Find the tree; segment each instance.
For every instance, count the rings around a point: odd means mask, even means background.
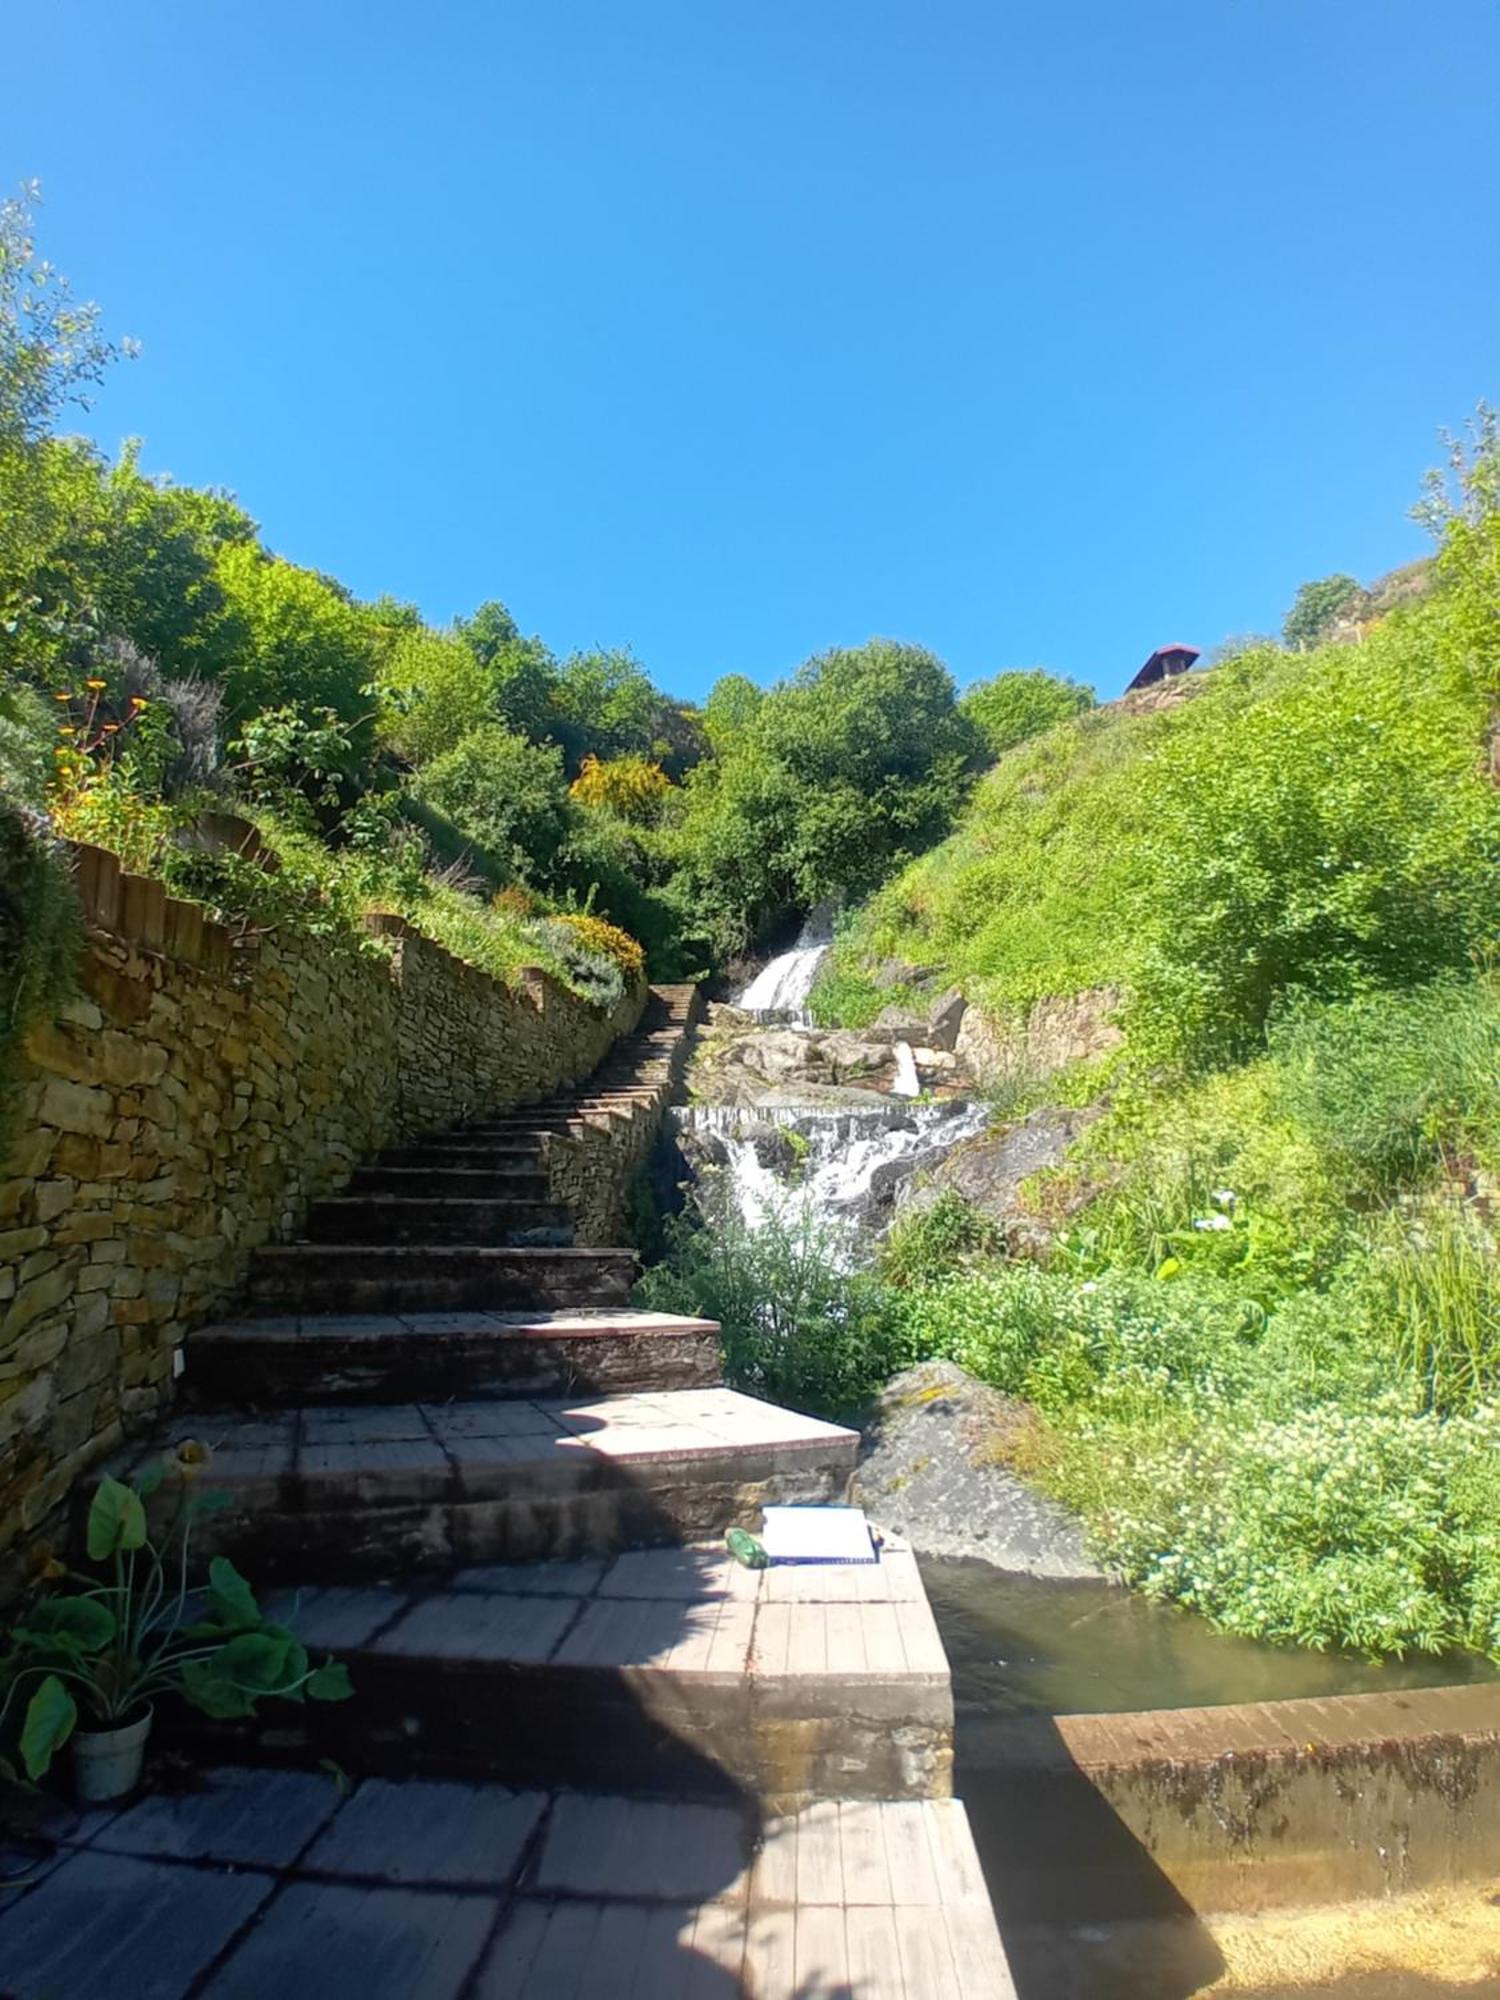
[[[538,637],[523,637],[506,607],[496,599],[482,603],[470,617],[456,619],[453,632],[490,674],[496,711],[506,726],[539,742],[552,737],[556,720],[557,665],[549,650]]]
[[[711,689],[702,711],[702,726],[714,754],[724,756],[753,724],[764,699],[764,691],[743,674],[730,674],[720,678]]]
[[[406,761],[419,766],[452,749],[481,724],[498,719],[492,672],[460,640],[420,625],[387,630],[385,653],[378,672],[381,737]]]
[[[85,406],[120,348],[102,336],[98,305],[74,299],[68,281],[37,254],[33,226],[38,189],[30,182],[17,197],[0,203],[0,655],[17,669],[40,673],[65,648],[70,628],[81,614],[81,581],[58,551],[77,501],[91,498],[98,481],[97,456],[55,443],[48,435],[68,405]]]
[[[221,547],[255,547],[255,525],[227,496],[203,494],[148,477],[139,471],[139,442],[131,441],[102,481],[103,510],[87,553],[90,601],[101,630],[127,639],[171,677],[223,680],[248,641],[244,618],[229,604],[216,563]]]
[[[1350,608],[1363,594],[1357,580],[1345,573],[1337,573],[1321,579],[1305,583],[1300,587],[1283,627],[1283,638],[1289,647],[1304,650],[1322,643],[1327,637],[1340,614]]]
[[[318,574],[269,555],[249,543],[237,542],[221,547],[215,562],[226,604],[241,622],[245,640],[225,675],[226,721],[240,724],[261,710],[289,706],[330,709],[345,724],[366,724],[373,704],[369,689],[376,663],[374,640],[366,616]]]
[[[1010,749],[1075,714],[1094,706],[1095,697],[1092,689],[1040,668],[1006,671],[986,681],[977,682],[967,690],[958,706],[981,733],[991,757],[997,760]]]
[[[0,203],[0,448],[9,449],[35,444],[51,430],[68,404],[86,406],[109,364],[122,349],[102,336],[98,304],[74,300],[69,281],[36,254],[33,208],[39,201],[39,186],[27,182],[20,195]],[[123,351],[133,351],[133,343],[125,342]]]
[[[921,648],[875,639],[863,647],[837,650],[808,661],[792,679],[769,690],[721,759],[697,767],[685,783],[686,809],[678,837],[683,875],[680,904],[721,953],[741,948],[770,921],[826,899],[864,895],[907,858],[943,837],[983,757],[983,738],[957,707],[952,679],[939,661]]]
[[[526,882],[538,887],[549,882],[572,824],[561,752],[555,746],[534,744],[494,722],[481,725],[422,769],[417,780],[418,796],[443,813],[484,852]]]

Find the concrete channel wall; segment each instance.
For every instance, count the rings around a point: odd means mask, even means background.
[[[1217,1914],[1370,1899],[1491,1877],[1500,1869],[1500,1683],[1194,1709],[1015,1720],[990,1814],[1005,1861],[1006,1901],[1032,1922],[1110,1923],[1184,1910]]]

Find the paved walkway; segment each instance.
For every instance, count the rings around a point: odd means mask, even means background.
[[[508,2000],[753,2000],[1011,2000],[1013,1992],[962,1806],[953,1801],[831,1802],[756,1829],[736,1808],[429,1780],[365,1780],[346,1796],[329,1775],[224,1767],[205,1773],[201,1791],[152,1794],[128,1809],[68,1817],[52,1827],[53,1853],[34,1863],[29,1885],[0,1897],[0,1991],[10,2000]]]

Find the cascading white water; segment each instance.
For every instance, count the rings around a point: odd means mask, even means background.
[[[737,1008],[759,1015],[775,1014],[805,1017],[806,1004],[819,966],[832,941],[831,913],[821,908],[809,915],[792,949],[772,959],[732,1002]]]
[[[893,1182],[985,1128],[988,1108],[962,1099],[923,1105],[892,1104],[842,1110],[768,1108],[763,1112],[713,1108],[691,1109],[679,1114],[687,1123],[717,1135],[724,1150],[724,1173],[734,1207],[752,1229],[774,1216],[794,1225],[809,1217],[862,1226],[876,1220]],[[767,1127],[796,1130],[806,1147],[791,1173],[781,1172],[765,1159]]]

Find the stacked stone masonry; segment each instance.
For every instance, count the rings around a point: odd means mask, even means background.
[[[76,879],[89,930],[76,999],[28,1036],[19,1083],[8,1108],[9,1151],[0,1166],[0,1585],[14,1579],[20,1546],[52,1533],[72,1484],[128,1430],[167,1403],[183,1337],[235,1293],[257,1246],[296,1234],[311,1202],[344,1186],[360,1158],[427,1130],[536,1100],[591,1071],[642,1013],[644,988],[605,1012],[535,969],[508,986],[462,963],[394,917],[373,920],[380,939],[366,952],[335,951],[325,939],[270,934],[242,944],[151,880],[122,873],[112,854],[80,847]]]

